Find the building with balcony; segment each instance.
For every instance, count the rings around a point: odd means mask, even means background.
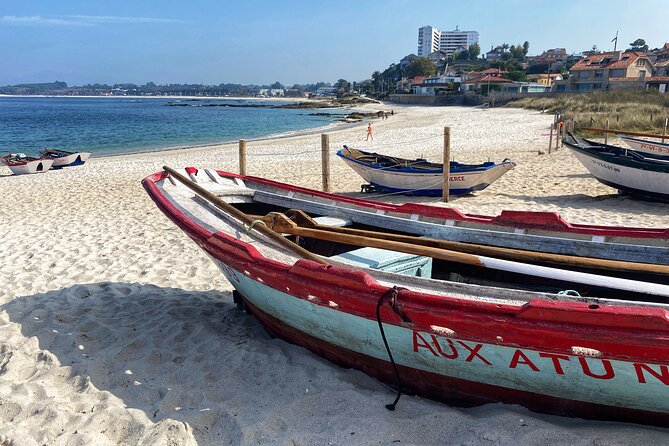
[[[460,48],[468,49],[473,43],[478,43],[479,33],[475,31],[462,31],[457,28],[452,31],[441,31],[431,26],[419,27],[418,40],[418,56],[422,57],[426,57],[435,52],[442,51],[448,56]]]

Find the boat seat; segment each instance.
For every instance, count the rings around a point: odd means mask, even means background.
[[[367,268],[404,275],[430,278],[432,269],[432,258],[428,257],[369,247],[357,249],[331,257],[330,259],[352,266],[363,268]]]

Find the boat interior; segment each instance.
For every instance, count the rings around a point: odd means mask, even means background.
[[[388,285],[409,286],[415,290],[431,294],[488,300],[522,303],[530,299],[571,300],[591,302],[624,301],[638,305],[663,304],[669,308],[669,275],[665,274],[616,271],[590,267],[558,267],[562,269],[604,277],[604,281],[554,279],[549,275],[536,275],[531,271],[517,271],[491,268],[471,260],[474,256],[466,254],[452,258],[423,245],[407,249],[403,244],[398,249],[388,237],[408,236],[415,240],[432,238],[406,230],[376,226],[339,215],[335,216],[320,212],[316,208],[295,210],[292,202],[282,204],[257,189],[248,188],[242,179],[221,177],[216,171],[206,170],[198,175],[190,173],[186,181],[192,181],[248,216],[256,222],[268,225],[272,216],[288,221],[288,226],[275,226],[274,230],[290,241],[330,263],[363,269],[378,281]],[[266,257],[292,264],[301,257],[261,233],[247,230],[248,225],[233,216],[202,195],[195,193],[183,182],[170,176],[159,184],[164,194],[189,217],[213,232],[221,231],[253,245]],[[316,232],[304,234],[299,233],[305,228]],[[360,230],[371,236],[360,238]],[[549,262],[546,267],[557,267]]]

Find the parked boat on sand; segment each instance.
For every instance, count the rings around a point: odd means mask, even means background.
[[[304,214],[287,212],[286,206],[267,201],[269,181],[210,171],[181,173],[168,169],[143,179],[143,186],[161,211],[207,252],[235,288],[234,298],[274,334],[343,366],[357,368],[404,391],[447,402],[470,405],[497,401],[521,404],[543,412],[669,425],[669,308],[666,285],[640,282],[643,292],[631,293],[616,289],[619,277],[594,288],[591,297],[581,297],[570,291],[575,284],[559,279],[529,283],[525,274],[519,281],[477,262],[482,257],[456,256],[441,248],[430,252],[430,256],[407,253],[410,244],[393,241],[396,250],[358,246],[354,235],[310,227],[311,232],[296,236],[303,241],[297,246],[282,231],[296,231],[304,225],[300,218],[314,219],[322,226],[345,225],[339,229],[355,228],[357,223],[312,210]],[[399,212],[372,213],[387,221],[402,221],[407,234],[412,232],[417,218],[398,218]],[[305,191],[292,187],[293,204],[308,204]],[[366,201],[347,202],[351,209],[364,210]],[[370,236],[371,243],[390,246]]]
[[[40,158],[32,157],[22,154],[9,153],[1,158],[0,159],[15,175],[24,174],[28,174],[45,172],[49,170],[53,164],[53,160],[45,158]]]
[[[648,139],[634,138],[629,136],[618,134],[617,136],[623,140],[631,149],[642,153],[656,156],[669,158],[669,144],[662,142],[646,140]]]
[[[353,149],[346,146],[336,153],[341,158],[355,171],[374,188],[385,192],[424,196],[441,196],[443,192],[443,164],[431,163],[424,159],[418,159],[412,160]],[[473,165],[450,161],[449,195],[461,195],[483,190],[516,165],[512,161],[505,160],[500,163],[489,162]]]
[[[656,156],[646,156],[642,153],[584,139],[569,134],[563,141],[569,147],[577,158],[590,172],[598,181],[620,191],[658,201],[669,201],[669,158],[664,159]]]
[[[52,168],[57,169],[59,168],[75,166],[84,164],[88,159],[92,153],[86,152],[73,152],[47,148],[40,152],[41,157],[53,160],[53,164]]]

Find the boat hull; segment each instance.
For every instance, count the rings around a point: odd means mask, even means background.
[[[400,375],[403,391],[458,405],[469,406],[493,402],[521,404],[536,411],[664,425],[669,425],[669,401],[657,400],[657,391],[666,395],[669,376],[666,364],[651,364],[576,354],[572,351],[560,351],[537,349],[523,344],[505,345],[498,338],[492,343],[487,334],[475,339],[457,337],[456,333],[435,334],[434,326],[426,331],[400,325],[384,324],[384,332]],[[244,272],[235,270],[224,262],[216,261],[220,269],[241,295],[248,309],[269,331],[292,343],[299,345],[342,366],[356,368],[384,382],[395,385],[396,380],[375,319],[345,313],[337,308],[339,300],[318,305],[250,278]],[[281,284],[284,291],[293,284],[288,281]],[[650,370],[663,378],[651,382],[649,378],[657,378]],[[379,296],[369,295],[368,300],[377,301]]]
[[[5,165],[16,175],[27,174],[42,173],[48,171],[52,167],[53,161],[48,159],[37,159],[39,160],[30,161],[23,163],[10,163]]]
[[[82,165],[87,161],[91,154],[86,152],[78,152],[61,157],[53,158],[53,164],[52,168],[56,169],[75,166]]]
[[[412,173],[398,172],[370,167],[364,164],[348,158],[341,158],[360,176],[378,189],[385,192],[422,196],[441,196],[443,192],[443,173]],[[483,190],[515,166],[509,162],[504,162],[484,170],[452,172],[449,178],[449,195],[463,195]]]
[[[590,172],[597,180],[607,185],[632,194],[663,201],[669,201],[669,173],[665,172],[648,170],[637,167],[614,162],[607,158],[572,147],[569,147],[577,158]]]
[[[631,149],[642,153],[651,154],[655,156],[668,157],[669,159],[669,144],[645,140],[644,139],[634,138],[622,135],[618,135]]]

